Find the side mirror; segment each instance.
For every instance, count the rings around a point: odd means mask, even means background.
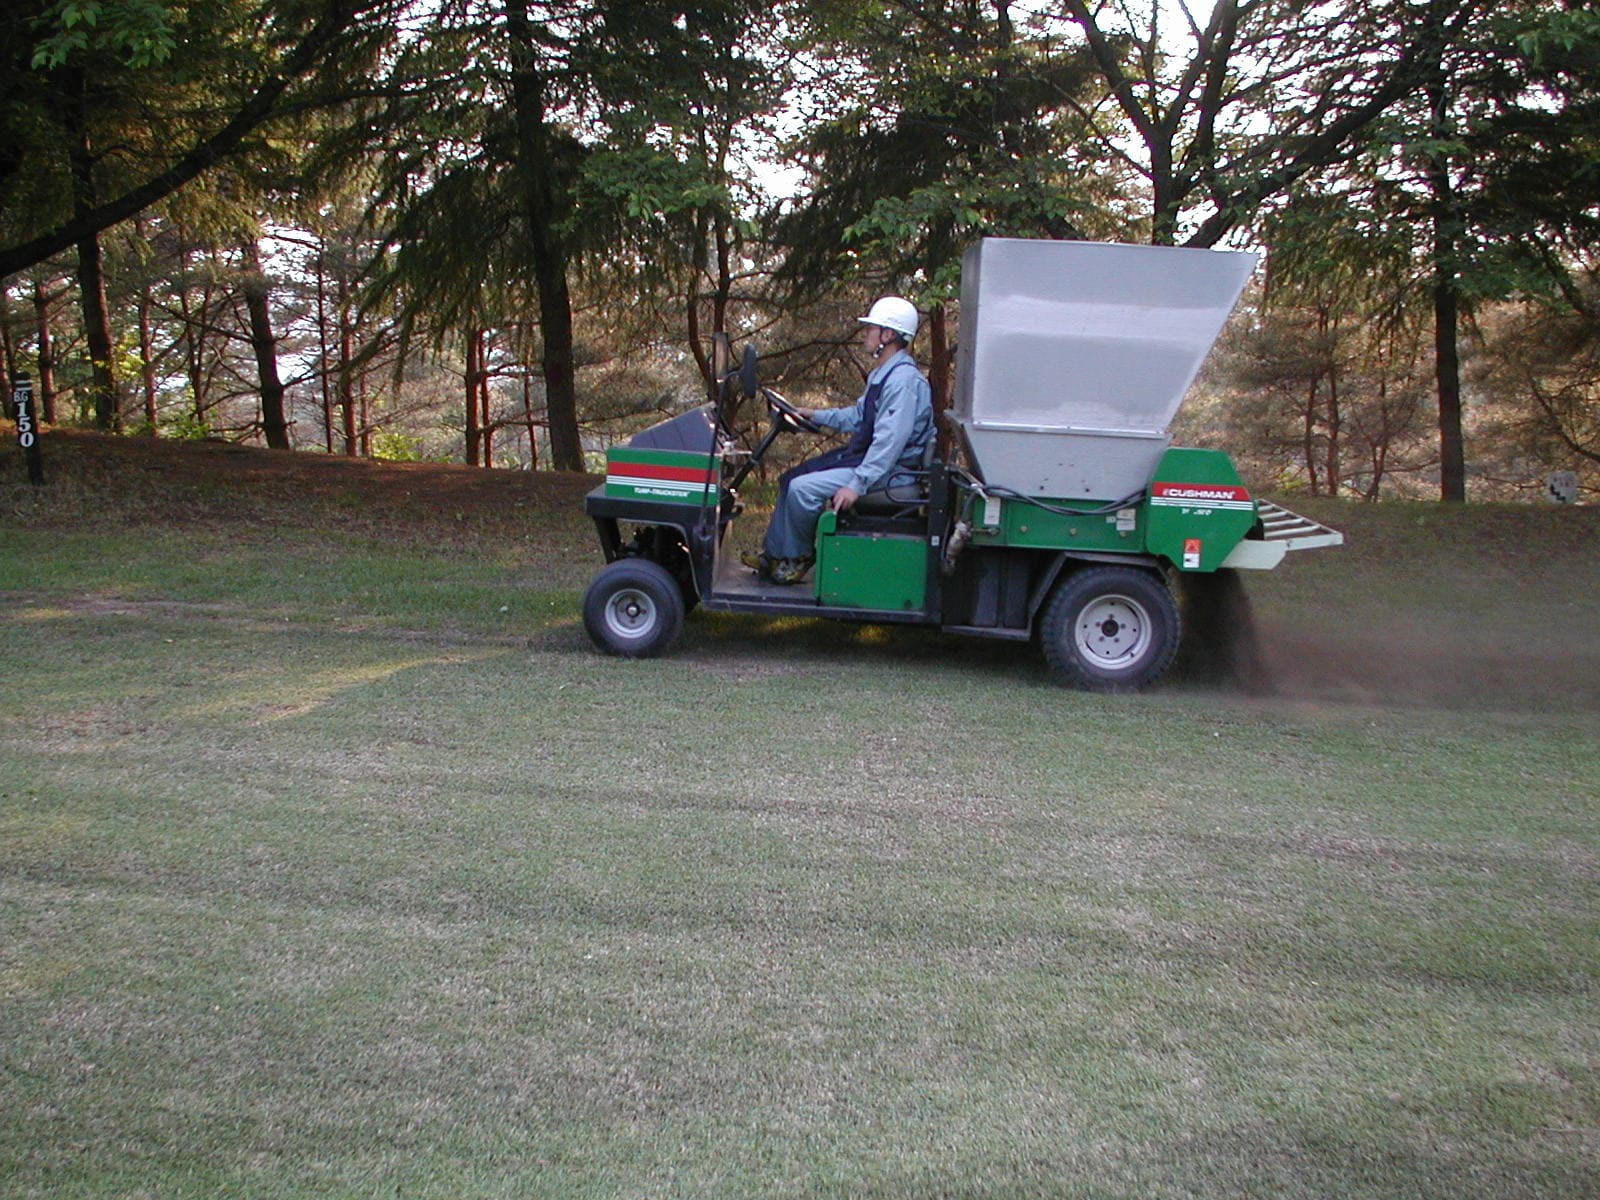
[[[758,365],[758,354],[754,345],[747,343],[744,348],[739,374],[740,389],[744,398],[748,399],[756,397],[759,388]]]

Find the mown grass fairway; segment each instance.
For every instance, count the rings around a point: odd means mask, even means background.
[[[1149,695],[1108,700],[1050,688],[1030,649],[816,622],[783,626],[696,614],[672,657],[635,664],[598,657],[577,623],[577,598],[597,561],[577,504],[582,481],[314,466],[332,485],[270,481],[282,457],[179,447],[158,471],[89,440],[54,444],[52,500],[0,475],[0,955],[0,1193],[9,1196],[562,1196],[1573,1197],[1600,1194],[1600,644],[1600,522],[1593,511],[1317,507],[1352,534],[1348,549],[1301,557],[1253,586],[1281,694],[1249,698],[1178,679]],[[138,519],[78,515],[100,485]],[[261,477],[234,492],[214,477],[238,462]]]

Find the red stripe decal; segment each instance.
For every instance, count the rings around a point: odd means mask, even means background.
[[[714,477],[710,469],[702,467],[689,467],[636,463],[612,462],[608,467],[608,475],[667,481],[678,481],[704,485]]]

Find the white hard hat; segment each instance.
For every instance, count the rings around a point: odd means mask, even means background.
[[[871,307],[867,315],[857,319],[860,323],[887,328],[901,334],[909,342],[916,334],[919,324],[919,317],[916,307],[906,299],[896,296],[886,296],[877,300]]]

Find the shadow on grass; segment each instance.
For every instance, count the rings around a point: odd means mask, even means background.
[[[1001,684],[1057,690],[1034,642],[960,636],[921,626],[875,624],[827,619],[698,612],[687,617],[680,640],[668,653],[669,658],[716,675],[744,678],[754,675],[808,674],[863,667],[871,671],[934,668]],[[1156,688],[1176,687],[1186,691],[1240,693],[1239,687],[1219,677],[1210,664],[1197,659],[1191,663],[1180,662]],[[551,629],[538,640],[539,649],[556,652],[596,652],[579,624]]]

